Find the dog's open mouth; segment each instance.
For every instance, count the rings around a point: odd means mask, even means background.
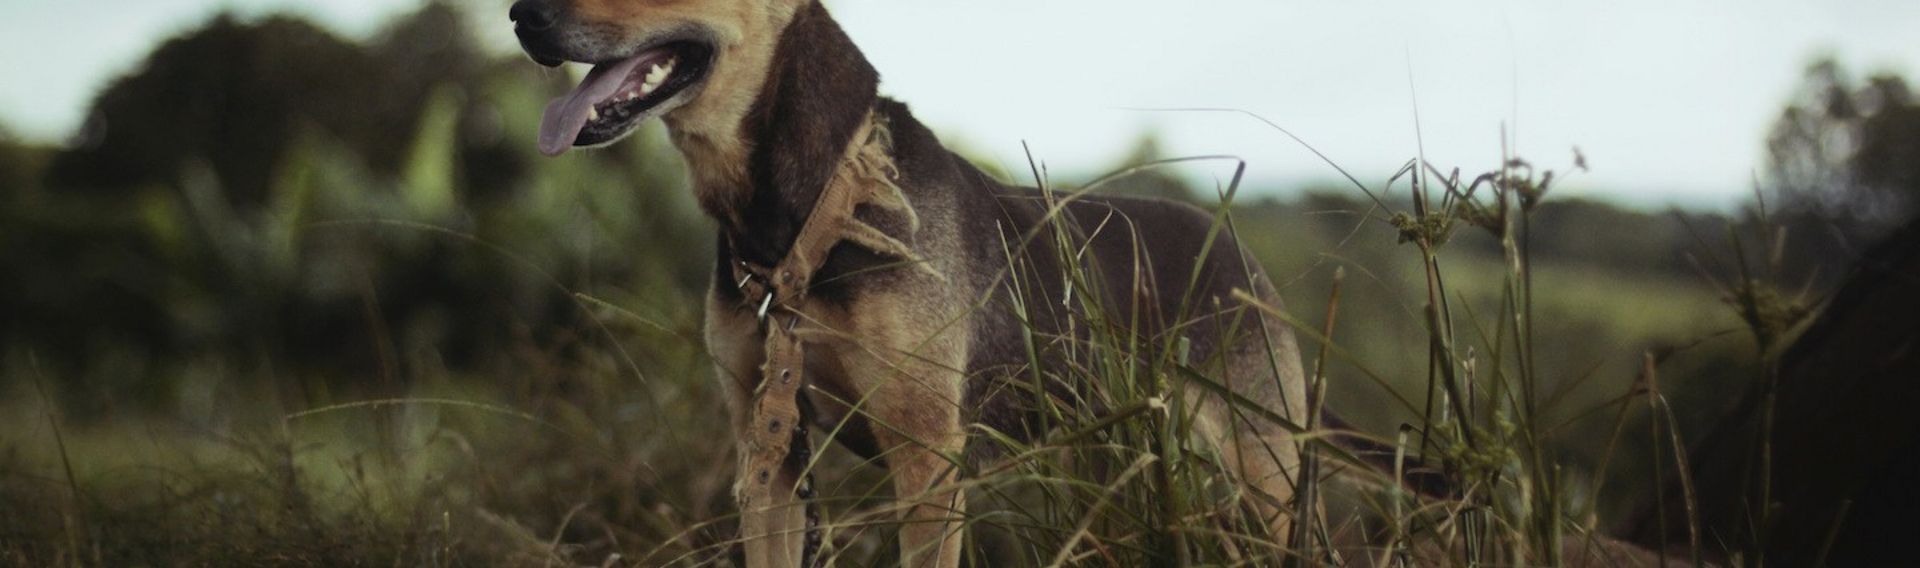
[[[539,136],[539,150],[549,156],[556,156],[575,146],[590,146],[615,141],[645,119],[670,110],[669,103],[682,104],[690,90],[705,78],[711,64],[713,50],[708,44],[695,41],[676,41],[645,50],[631,57],[596,64],[582,83],[567,95],[553,100],[545,109]]]

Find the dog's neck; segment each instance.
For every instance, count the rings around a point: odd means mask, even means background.
[[[669,120],[675,142],[687,160],[702,210],[721,224],[721,230],[745,260],[771,264],[783,256],[845,154],[852,137],[867,118],[877,98],[878,74],[819,2],[812,2],[796,11],[762,62],[743,57],[745,64],[766,69],[750,104],[733,112],[739,117]],[[734,95],[708,91],[701,98]]]

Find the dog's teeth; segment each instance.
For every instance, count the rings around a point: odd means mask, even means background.
[[[589,108],[589,120],[599,120],[600,116],[596,108]]]

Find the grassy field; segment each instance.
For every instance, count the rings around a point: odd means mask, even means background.
[[[20,563],[138,563],[431,564],[564,563],[705,564],[725,557],[732,532],[731,462],[722,408],[698,339],[698,251],[679,259],[670,247],[583,246],[574,253],[624,259],[632,265],[609,276],[554,267],[522,240],[488,239],[489,221],[475,214],[470,230],[422,219],[326,218],[309,221],[266,215],[256,234],[283,234],[284,243],[246,241],[268,251],[302,251],[278,262],[296,274],[314,270],[307,243],[345,233],[379,254],[431,249],[436,261],[522,282],[508,291],[543,290],[547,304],[479,294],[473,304],[499,306],[523,333],[481,369],[449,369],[445,345],[419,321],[370,320],[335,339],[376,344],[370,376],[339,376],[326,369],[283,369],[218,351],[198,356],[151,353],[144,365],[166,364],[168,385],[151,399],[137,399],[49,369],[32,348],[16,348],[11,359],[4,459],[5,557]],[[1342,210],[1312,210],[1304,203],[1261,202],[1235,211],[1244,236],[1272,272],[1310,338],[1326,309],[1335,270],[1346,273],[1326,374],[1332,409],[1384,440],[1400,424],[1425,425],[1440,438],[1428,453],[1479,466],[1490,486],[1480,522],[1470,514],[1404,511],[1397,521],[1376,490],[1348,488],[1333,518],[1373,518],[1372,525],[1332,524],[1328,531],[1379,535],[1383,526],[1417,527],[1398,546],[1457,544],[1472,536],[1494,546],[1459,553],[1497,562],[1546,563],[1547,547],[1527,539],[1536,532],[1595,530],[1643,499],[1634,493],[1663,475],[1650,468],[1645,434],[1615,439],[1642,411],[1618,403],[1634,394],[1642,351],[1712,337],[1739,324],[1712,289],[1683,276],[1562,259],[1531,265],[1535,403],[1528,421],[1516,423],[1521,407],[1492,397],[1517,384],[1518,361],[1491,354],[1519,340],[1492,338],[1510,312],[1510,265],[1467,242],[1442,257],[1460,345],[1475,346],[1457,359],[1479,365],[1477,404],[1492,410],[1467,421],[1437,421],[1395,399],[1419,404],[1430,381],[1420,255],[1379,212],[1370,220],[1357,200]],[[976,501],[998,505],[969,522],[978,560],[1043,565],[1063,555],[1076,563],[1113,564],[1285,557],[1285,536],[1260,534],[1239,512],[1204,454],[1163,457],[1150,442],[1159,426],[1144,414],[1105,424],[1099,434],[1010,449],[1019,459],[971,480]],[[883,565],[892,553],[884,471],[831,450],[819,467],[841,562]],[[671,193],[569,191],[561,173],[534,184],[519,212],[567,211],[587,224],[574,234],[630,234],[676,208]],[[1159,504],[1181,490],[1185,522],[1216,527],[1196,535],[1177,531]],[[1499,446],[1466,450],[1445,435],[1467,429],[1496,437]],[[1513,477],[1539,474],[1535,464],[1550,464],[1556,487],[1543,495]],[[1696,373],[1707,392],[1738,384],[1739,375]],[[1137,469],[1166,461],[1177,484],[1154,483]],[[1141,400],[1134,384],[1109,387],[1115,408]],[[1739,356],[1735,342],[1710,343],[1702,362]],[[1067,415],[1062,431],[1112,417]],[[358,311],[379,314],[386,296],[374,293]],[[635,145],[635,160],[661,148],[656,140]],[[323,203],[334,188],[316,184],[308,198]],[[539,246],[565,247],[565,237],[548,235]],[[1177,368],[1158,368],[1156,380],[1177,379]],[[622,201],[664,200],[660,209]],[[1319,343],[1305,340],[1311,364]]]
[[[21,565],[706,565],[726,562],[733,539],[732,448],[709,359],[700,345],[699,308],[711,257],[712,227],[696,213],[679,164],[657,129],[611,150],[557,160],[535,159],[530,137],[550,76],[476,56],[445,81],[409,87],[393,113],[419,120],[381,132],[317,114],[284,126],[283,147],[260,183],[216,160],[182,156],[163,170],[139,170],[141,147],[40,148],[8,143],[0,154],[0,262],[15,269],[0,290],[0,552],[0,562]],[[1172,438],[1184,421],[1146,403],[1198,372],[1174,360],[1137,367],[1121,336],[1093,338],[1087,368],[1047,370],[1095,385],[1111,415],[1059,408],[1060,427],[1032,445],[983,436],[976,443],[1007,444],[1007,461],[970,474],[969,556],[979,565],[1333,564],[1328,543],[1352,545],[1341,560],[1484,565],[1560,564],[1560,540],[1609,531],[1673,471],[1672,440],[1703,431],[1759,371],[1732,289],[1718,288],[1686,258],[1719,250],[1732,219],[1694,215],[1709,237],[1694,236],[1674,217],[1556,199],[1539,175],[1517,164],[1462,164],[1494,175],[1473,189],[1429,175],[1416,193],[1404,174],[1387,183],[1296,192],[1246,187],[1232,209],[1231,227],[1272,275],[1290,309],[1269,313],[1297,324],[1309,368],[1323,369],[1329,408],[1371,437],[1448,468],[1458,500],[1421,499],[1378,483],[1382,473],[1355,473],[1324,491],[1329,514],[1303,535],[1264,535],[1210,453]],[[833,448],[817,464],[837,563],[887,566],[895,553],[886,471]],[[262,24],[213,23],[199,36],[271,39],[309,33],[279,21]],[[1114,190],[1180,196],[1214,208],[1219,200],[1164,176]],[[365,50],[443,25],[438,7],[400,23]],[[162,74],[123,83],[122,90],[183,79]],[[1339,450],[1322,448],[1323,471],[1340,470]],[[158,51],[200,49],[187,39]],[[194,150],[218,156],[217,139]]]

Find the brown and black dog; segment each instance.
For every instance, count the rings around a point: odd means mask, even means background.
[[[992,444],[968,444],[968,432],[982,427],[1028,439],[1045,433],[1036,413],[1044,402],[1031,386],[1032,369],[1073,365],[1068,344],[1085,338],[1089,308],[1147,339],[1183,337],[1191,361],[1206,361],[1232,391],[1285,417],[1305,417],[1304,380],[1292,330],[1234,298],[1238,289],[1277,307],[1275,289],[1230,234],[1216,233],[1214,215],[1190,206],[1149,199],[1091,196],[1067,199],[997,182],[949,150],[900,103],[877,96],[879,75],[817,0],[520,0],[509,13],[525,51],[541,64],[584,63],[594,66],[578,89],[548,105],[538,140],[544,154],[613,143],[647,118],[662,117],[687,163],[700,206],[718,223],[718,256],[707,304],[706,339],[729,397],[734,433],[746,453],[768,353],[767,299],[748,290],[757,268],[789,265],[810,223],[841,214],[844,232],[822,246],[802,302],[780,302],[804,350],[805,387],[798,401],[814,424],[837,433],[835,441],[886,464],[905,518],[899,529],[904,564],[953,568],[959,562],[964,493],[953,486],[962,465],[992,458]],[[1187,386],[1197,428],[1236,471],[1279,536],[1284,534],[1298,450],[1281,425],[1233,411],[1216,391]],[[772,502],[743,504],[743,537],[750,567],[801,564],[806,517],[798,512],[799,464],[790,459],[773,478],[782,491]],[[1070,300],[1065,272],[1094,266],[1106,308]],[[1069,400],[1088,385],[1056,380],[1042,388]],[[853,197],[828,210],[822,199],[836,183]],[[1260,332],[1227,334],[1234,324]],[[1047,344],[1030,351],[1030,336]]]

